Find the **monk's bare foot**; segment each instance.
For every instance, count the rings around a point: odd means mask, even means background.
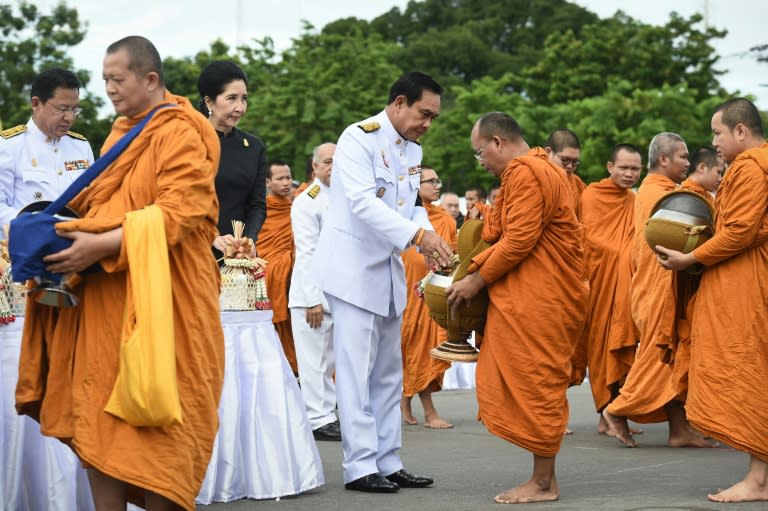
[[[566,428],[564,434],[565,435],[573,435],[574,433],[574,431],[567,427]]]
[[[644,433],[644,432],[642,429],[629,427],[629,431],[631,435],[640,435]]]
[[[425,421],[424,426],[428,428],[439,429],[450,429],[455,426],[444,419],[438,415],[431,417],[425,417]]]
[[[686,428],[686,431],[677,436],[670,436],[668,442],[668,446],[677,448],[682,447],[705,448],[715,448],[720,446],[717,442],[704,438],[704,436],[696,432]]]
[[[418,423],[417,419],[413,416],[411,406],[411,397],[406,397],[404,396],[401,400],[401,405],[400,403],[402,419],[405,423],[409,425],[417,425]]]
[[[550,482],[538,481],[530,480],[514,488],[505,491],[494,498],[495,502],[505,504],[525,503],[555,501],[559,499],[559,490],[556,482],[554,479]]]
[[[609,427],[608,435],[616,438],[626,446],[632,448],[636,447],[637,445],[630,433],[626,418],[624,417],[616,416],[608,413],[607,408],[603,410],[602,414],[606,421]]]
[[[716,494],[709,494],[708,499],[712,501],[725,503],[759,501],[768,501],[768,486],[755,484],[747,480],[736,483],[736,484],[725,490],[721,490]]]
[[[598,422],[597,429],[598,434],[605,435],[609,434],[609,426],[604,416],[601,414]]]

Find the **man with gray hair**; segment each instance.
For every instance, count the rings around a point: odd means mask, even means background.
[[[314,148],[312,158],[312,172],[315,180],[293,200],[290,215],[295,247],[295,259],[290,283],[288,303],[302,393],[305,402],[308,418],[316,440],[341,441],[340,425],[334,411],[336,407],[336,389],[334,380],[335,362],[332,339],[333,333],[333,321],[328,304],[321,289],[309,283],[308,270],[313,257],[328,205],[329,188],[336,143],[323,143]]]
[[[457,229],[461,227],[464,221],[464,215],[461,213],[460,208],[459,198],[457,194],[453,192],[444,192],[440,199],[440,206],[455,219]]]
[[[634,270],[630,290],[632,315],[639,332],[639,344],[634,362],[618,395],[602,412],[609,426],[608,434],[615,437],[628,447],[637,447],[627,425],[627,419],[642,423],[669,422],[668,447],[709,447],[714,446],[689,428],[683,406],[686,393],[669,363],[662,361],[659,345],[668,344],[678,336],[678,328],[685,319],[679,311],[685,311],[686,303],[678,303],[678,286],[688,286],[686,277],[677,272],[667,272],[656,262],[656,254],[645,241],[645,225],[653,207],[662,196],[674,190],[684,178],[689,167],[687,146],[683,138],[674,133],[665,132],[656,135],[649,145],[649,171],[638,191],[635,207],[635,232],[630,256]]]

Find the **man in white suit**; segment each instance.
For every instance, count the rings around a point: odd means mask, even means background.
[[[321,289],[309,283],[308,271],[317,243],[328,204],[329,190],[335,143],[323,143],[314,148],[312,158],[314,182],[296,197],[291,208],[291,222],[295,247],[295,259],[289,291],[289,307],[302,393],[315,440],[341,441],[340,424],[335,415],[336,401],[336,391],[333,376],[335,364],[332,340],[333,321],[328,304]]]
[[[416,476],[404,470],[398,452],[401,446],[401,418],[399,405],[402,388],[402,359],[400,341],[402,314],[406,301],[404,270],[400,252],[415,244],[433,262],[448,265],[452,250],[432,229],[425,210],[416,204],[420,182],[422,149],[416,140],[426,132],[439,113],[442,88],[429,76],[413,71],[401,77],[391,86],[387,107],[377,115],[346,128],[337,144],[331,180],[329,205],[311,269],[312,280],[325,292],[334,321],[333,341],[336,358],[337,396],[342,435],[344,480],[346,489],[369,492],[390,493],[405,487],[424,487],[433,484],[432,478]]]

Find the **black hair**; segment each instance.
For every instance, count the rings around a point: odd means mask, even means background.
[[[62,88],[79,90],[82,86],[80,81],[75,74],[68,70],[60,68],[50,68],[38,74],[33,80],[31,87],[31,97],[37,97],[44,103],[53,97],[57,88]]]
[[[414,71],[401,76],[390,88],[388,99],[388,104],[393,103],[398,96],[405,96],[408,107],[421,99],[424,89],[426,89],[438,95],[442,93],[442,88],[432,77],[420,72]]]
[[[211,62],[202,70],[197,82],[197,86],[200,97],[198,108],[204,115],[208,115],[208,110],[205,104],[205,98],[207,97],[214,101],[217,96],[223,92],[227,85],[236,80],[242,80],[247,87],[247,77],[244,71],[237,65],[232,62],[219,60]]]

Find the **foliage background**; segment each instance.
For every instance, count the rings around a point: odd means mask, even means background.
[[[300,180],[312,147],[323,141],[335,141],[346,126],[382,110],[390,84],[402,73],[416,69],[432,75],[445,87],[441,116],[422,140],[426,162],[437,169],[447,189],[461,193],[471,185],[491,186],[495,179],[476,164],[468,141],[473,122],[484,112],[501,110],[518,119],[531,145],[541,145],[552,130],[565,126],[577,132],[582,142],[582,165],[577,172],[588,182],[605,177],[604,163],[614,143],[632,143],[645,150],[652,136],[661,131],[674,131],[686,138],[690,150],[711,143],[709,120],[716,105],[732,95],[719,85],[718,57],[711,44],[726,33],[704,25],[699,14],[684,19],[673,12],[664,26],[647,25],[619,11],[611,18],[601,18],[581,6],[562,0],[507,0],[491,3],[475,0],[412,0],[405,9],[393,8],[370,21],[342,17],[319,29],[305,22],[303,33],[284,51],[278,53],[269,37],[233,49],[217,39],[194,55],[165,57],[164,62],[167,85],[174,93],[186,95],[197,104],[196,80],[201,68],[214,59],[232,59],[245,69],[249,78],[249,108],[239,127],[264,139],[270,158],[288,160]],[[26,122],[29,117],[29,86],[35,73],[55,64],[73,69],[66,50],[81,42],[88,28],[79,21],[76,8],[61,2],[46,13],[27,0],[0,6],[0,123],[6,127]],[[85,109],[75,128],[87,136],[98,152],[113,119],[98,114],[102,101],[86,92],[80,103]],[[766,66],[765,48],[755,48],[756,66]],[[92,77],[82,70],[74,70],[86,85]]]

